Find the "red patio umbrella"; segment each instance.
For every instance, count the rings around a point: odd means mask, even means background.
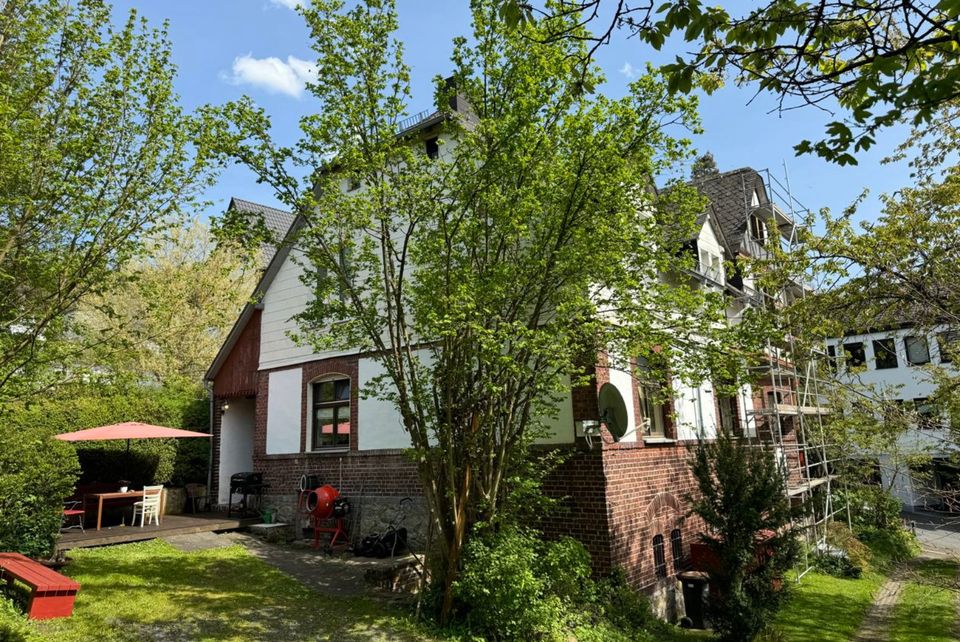
[[[57,439],[69,442],[103,440],[127,440],[126,452],[129,460],[129,448],[131,439],[184,438],[210,438],[211,434],[135,422],[126,422],[55,435]]]
[[[204,437],[209,438],[211,434],[146,424],[138,422],[127,422],[123,423],[93,428],[56,435],[56,438],[65,441],[118,440],[166,438]]]

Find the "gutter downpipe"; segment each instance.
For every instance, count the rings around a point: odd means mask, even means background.
[[[208,503],[212,500],[213,461],[214,443],[214,405],[213,382],[210,380],[204,380],[204,386],[207,392],[209,401],[209,432],[211,436],[208,457],[207,494]],[[217,503],[220,500],[218,496]]]

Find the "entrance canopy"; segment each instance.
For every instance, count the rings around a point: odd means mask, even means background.
[[[192,437],[203,438],[209,438],[211,434],[159,426],[135,422],[122,423],[55,435],[57,439],[73,442],[79,441],[110,440],[149,439],[160,438],[188,438]]]

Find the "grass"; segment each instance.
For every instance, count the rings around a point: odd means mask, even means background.
[[[955,639],[957,608],[957,593],[955,588],[958,569],[957,561],[950,560],[924,560],[916,563],[913,568],[915,572],[908,576],[909,580],[903,589],[899,601],[894,609],[891,630],[891,641],[896,642],[948,642]]]
[[[370,599],[323,597],[249,554],[240,545],[186,554],[159,540],[149,542],[73,551],[74,561],[65,571],[82,585],[72,617],[42,622],[28,621],[9,607],[9,601],[0,599],[0,642],[75,642],[91,640],[122,642],[137,640],[317,640],[422,642],[434,639],[400,610]]]
[[[790,642],[845,642],[851,639],[859,628],[865,614],[872,604],[875,594],[886,579],[883,575],[873,572],[865,573],[861,579],[843,579],[811,571],[802,577],[800,585],[795,585],[789,601],[778,614],[773,627],[783,633],[784,639]]]

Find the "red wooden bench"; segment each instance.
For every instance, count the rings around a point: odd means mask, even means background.
[[[5,579],[11,587],[17,579],[31,588],[31,595],[27,612],[28,617],[34,619],[46,619],[71,616],[76,594],[80,588],[80,584],[18,553],[0,553],[0,580]]]

